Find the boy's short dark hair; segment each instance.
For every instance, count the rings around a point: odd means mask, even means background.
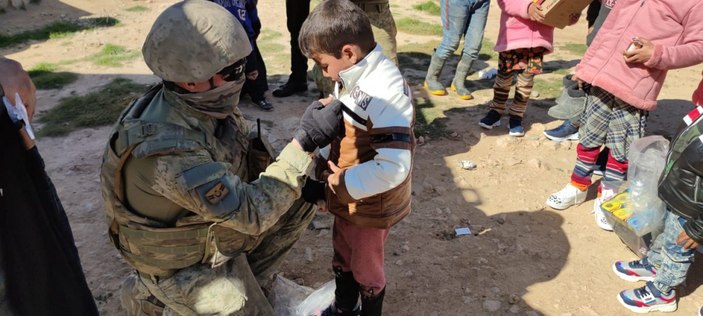
[[[314,54],[327,54],[341,59],[341,51],[343,46],[349,44],[359,45],[363,53],[368,53],[373,50],[376,44],[368,17],[362,9],[348,0],[324,0],[312,11],[302,26],[298,40],[301,52],[308,58],[312,58]]]

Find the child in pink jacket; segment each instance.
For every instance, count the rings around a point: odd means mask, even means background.
[[[544,55],[553,52],[553,33],[554,27],[540,23],[545,20],[539,5],[531,0],[497,0],[498,4],[502,10],[501,15],[499,35],[494,50],[499,53],[498,70],[494,85],[494,98],[490,105],[490,111],[480,120],[479,125],[487,130],[500,125],[500,120],[505,109],[515,72],[518,78],[515,95],[509,111],[509,135],[519,137],[525,134],[522,121],[533,85],[534,75],[542,72]],[[577,22],[577,16],[573,22]]]
[[[577,161],[569,183],[562,190],[550,195],[546,203],[551,207],[560,210],[585,201],[587,189],[590,185],[595,159],[601,146],[605,145],[610,151],[604,176],[601,182],[602,194],[593,205],[597,222],[602,229],[610,228],[600,209],[600,203],[613,194],[607,184],[625,181],[628,166],[627,155],[630,144],[643,135],[648,112],[656,108],[656,100],[668,70],[696,65],[703,61],[703,1],[656,0],[618,0],[584,57],[576,68],[576,77],[581,81],[591,85],[584,114],[581,119],[580,138],[577,148]]]

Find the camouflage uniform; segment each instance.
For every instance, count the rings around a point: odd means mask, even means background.
[[[189,315],[206,314],[229,315],[272,315],[273,311],[261,289],[270,279],[272,271],[301,235],[314,215],[311,205],[299,200],[305,176],[311,170],[311,159],[307,153],[292,145],[285,147],[274,163],[270,163],[270,146],[248,131],[250,127],[236,107],[244,77],[224,85],[233,91],[214,107],[200,107],[188,102],[190,94],[181,95],[162,85],[153,88],[124,111],[116,125],[106,149],[101,170],[102,190],[106,204],[110,237],[127,262],[137,270],[137,274],[128,278],[123,285],[121,296],[122,305],[130,315]],[[145,60],[151,69],[166,82],[196,82],[207,80],[220,70],[249,54],[251,50],[245,32],[229,12],[215,4],[198,0],[191,0],[176,4],[164,11],[154,24],[143,49]]]
[[[383,48],[383,54],[398,66],[396,37],[397,31],[388,0],[353,0],[351,1],[365,11],[371,23],[374,36],[377,43]],[[334,82],[330,79],[323,76],[321,69],[319,65],[315,65],[312,70],[311,74],[322,97],[325,97],[333,92],[334,88]]]

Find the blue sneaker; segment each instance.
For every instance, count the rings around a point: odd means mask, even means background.
[[[660,291],[654,286],[652,282],[647,282],[646,285],[640,288],[630,290],[626,290],[619,293],[618,300],[622,305],[631,311],[638,313],[645,313],[658,311],[661,312],[673,312],[677,310],[676,291],[672,290],[668,293],[664,293]]]
[[[632,282],[643,281],[653,281],[656,276],[656,268],[652,264],[651,265],[645,257],[644,259],[632,261],[618,261],[613,264],[613,270],[617,276],[624,280]]]
[[[501,122],[500,123],[501,114],[495,110],[491,109],[486,115],[485,117],[480,120],[479,124],[482,128],[489,129],[500,126]]]
[[[553,141],[559,142],[567,140],[578,140],[579,135],[578,134],[578,128],[572,125],[570,120],[565,120],[561,125],[553,129],[547,130],[544,131],[544,135],[549,139]]]
[[[522,118],[518,116],[512,115],[510,115],[509,123],[508,127],[510,136],[519,137],[521,137],[525,135],[524,127],[522,125]]]

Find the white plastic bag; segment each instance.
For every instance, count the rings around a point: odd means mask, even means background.
[[[660,230],[663,224],[663,220],[665,213],[665,204],[659,199],[657,190],[659,178],[664,168],[666,161],[666,156],[668,151],[669,141],[660,136],[647,136],[633,142],[630,147],[628,157],[629,162],[628,173],[628,188],[633,214],[627,221],[630,226],[637,235],[640,236]]]
[[[277,316],[306,316],[315,315],[326,308],[333,302],[334,298],[335,284],[334,280],[327,282],[323,286],[316,290],[305,286],[300,285],[282,276],[278,275],[274,281],[271,292],[269,296],[270,303],[273,305],[274,311]]]

